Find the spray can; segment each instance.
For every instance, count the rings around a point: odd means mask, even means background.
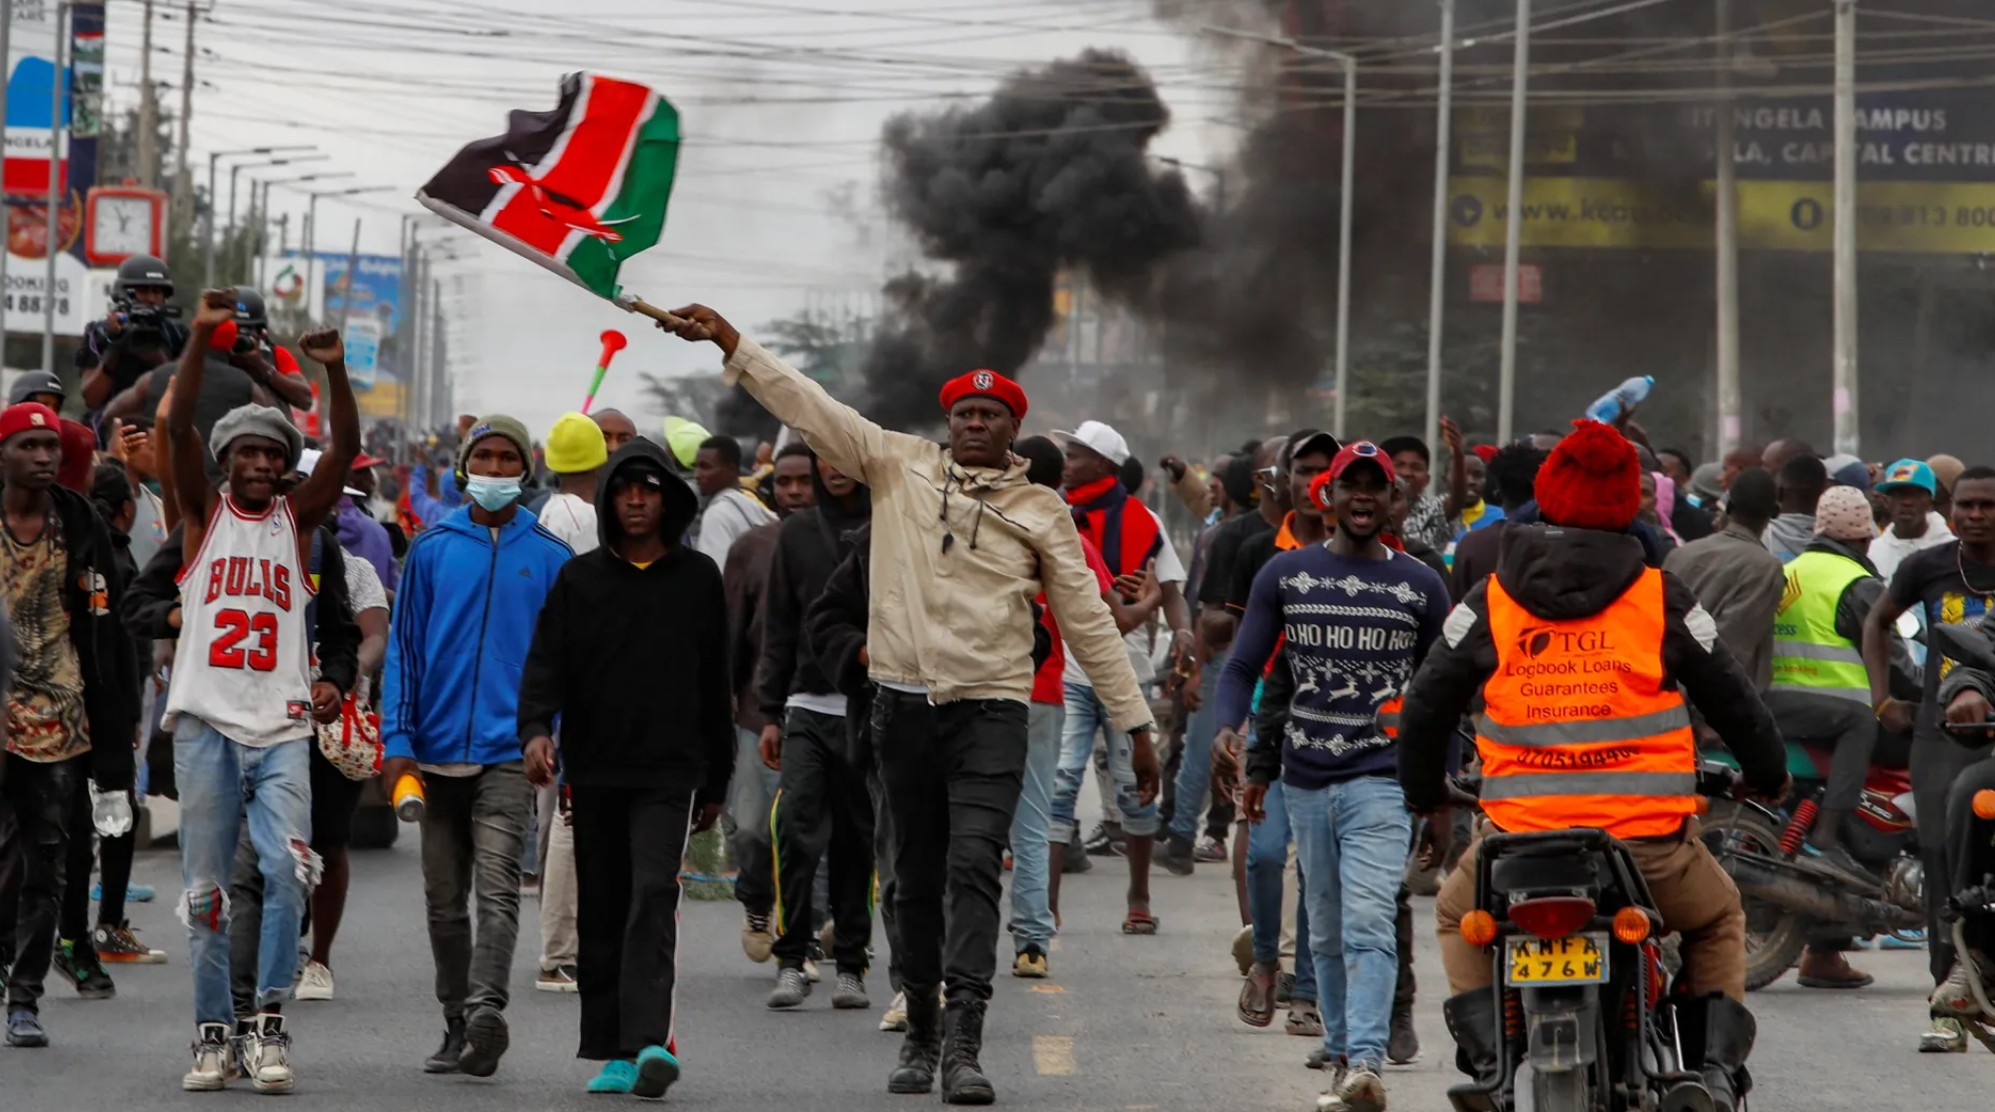
[[[392,799],[395,812],[398,818],[405,823],[419,822],[423,817],[425,805],[424,789],[419,778],[411,774],[404,774],[398,778],[392,792]]]
[[[1599,398],[1586,409],[1585,417],[1603,423],[1612,424],[1624,414],[1641,404],[1648,396],[1654,385],[1654,376],[1635,376],[1625,380],[1613,390]]]

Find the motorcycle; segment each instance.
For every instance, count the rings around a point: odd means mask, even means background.
[[[1961,976],[1969,992],[1961,1006],[1949,1005],[1951,1015],[1962,1023],[1964,1030],[1995,1052],[1995,981],[1995,967],[1990,966],[1987,955],[1995,954],[1995,872],[1983,872],[1979,881],[1951,894],[1946,915]],[[1932,629],[1933,646],[1939,654],[1980,671],[1995,674],[1995,649],[1983,628],[1951,623]],[[1943,723],[1945,733],[1964,744],[1977,747],[1986,744],[1995,733],[1995,722],[1985,723]],[[1983,788],[1970,800],[1977,818],[1985,822],[1995,814],[1995,790]],[[1957,852],[1967,853],[1969,864],[1988,858],[1986,846],[1953,846]]]
[[[1598,829],[1488,835],[1477,849],[1475,909],[1462,918],[1462,938],[1491,952],[1499,973],[1491,990],[1454,997],[1445,1010],[1472,1081],[1451,1088],[1449,1098],[1455,1112],[1698,1112],[1735,1108],[1733,1093],[1746,1091],[1743,1060],[1751,1041],[1751,1015],[1728,1001],[1692,1000],[1673,994],[1663,951],[1661,916],[1633,857],[1624,843]],[[1699,793],[1730,798],[1737,778],[1732,770],[1714,762],[1699,769]],[[1711,1063],[1724,1091],[1718,1100],[1704,1072],[1707,1045],[1728,1046],[1735,1061]]]
[[[1924,875],[1916,837],[1915,811],[1909,770],[1873,766],[1869,771],[1858,809],[1844,829],[1844,844],[1853,857],[1882,882],[1870,886],[1812,866],[1802,854],[1819,815],[1832,751],[1826,747],[1789,742],[1790,760],[1798,802],[1787,816],[1751,802],[1715,801],[1703,824],[1704,841],[1740,890],[1748,918],[1746,988],[1754,991],[1776,981],[1795,965],[1811,938],[1825,935],[1870,936],[1890,933],[1911,941],[1925,925]]]

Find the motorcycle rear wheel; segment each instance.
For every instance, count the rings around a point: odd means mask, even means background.
[[[1777,981],[1796,964],[1807,944],[1806,923],[1798,914],[1758,900],[1746,899],[1743,904],[1747,920],[1746,955],[1746,989],[1753,992]],[[1782,829],[1756,810],[1728,801],[1714,801],[1701,826],[1704,843],[1723,864],[1726,846],[1742,851],[1779,856]]]

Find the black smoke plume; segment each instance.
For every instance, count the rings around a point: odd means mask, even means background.
[[[1153,296],[1161,263],[1201,241],[1200,216],[1181,174],[1154,166],[1145,151],[1171,118],[1147,72],[1119,52],[1092,51],[1009,77],[986,102],[933,115],[905,114],[890,121],[885,132],[884,197],[889,213],[913,234],[925,258],[948,265],[947,273],[909,273],[889,283],[886,315],[862,366],[870,415],[893,428],[934,424],[939,385],[976,367],[1012,375],[1037,352],[1054,324],[1055,279],[1064,268],[1080,272],[1098,294],[1137,307]]]

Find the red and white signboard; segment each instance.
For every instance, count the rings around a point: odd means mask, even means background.
[[[1470,298],[1473,303],[1501,303],[1504,299],[1504,266],[1500,264],[1473,264],[1470,270]],[[1517,298],[1520,304],[1541,304],[1544,298],[1542,265],[1538,264],[1519,264]]]
[[[12,5],[7,78],[7,102],[3,181],[0,186],[8,196],[47,196],[49,185],[51,155],[55,156],[58,190],[67,188],[68,134],[55,123],[69,119],[71,101],[67,69],[59,76],[54,65],[58,29],[62,22],[55,0],[4,0]],[[64,89],[58,113],[52,85],[59,81]]]

